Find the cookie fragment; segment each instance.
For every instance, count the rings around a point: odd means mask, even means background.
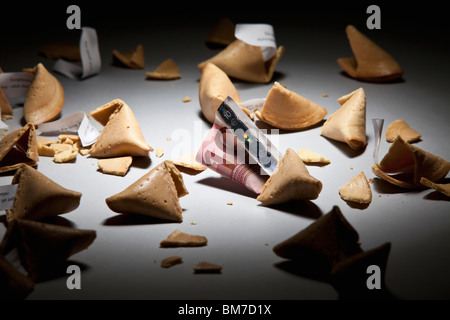
[[[222,272],[222,266],[212,263],[205,261],[204,261],[197,264],[193,267],[194,271],[194,273],[199,274],[217,274]]]
[[[120,176],[125,176],[127,173],[131,165],[133,160],[132,156],[123,156],[125,157],[120,157],[103,159],[99,159],[98,162],[98,167],[101,172],[107,174],[115,175]]]
[[[162,80],[171,80],[180,79],[182,76],[175,62],[171,59],[168,59],[164,61],[153,71],[145,73],[147,79]]]
[[[346,201],[356,202],[362,204],[369,204],[372,200],[372,194],[370,186],[368,181],[363,171],[359,173],[359,174],[353,177],[345,184],[339,188],[339,193],[342,199]]]
[[[203,171],[207,169],[207,167],[195,161],[196,154],[194,151],[193,153],[187,154],[171,161],[177,166],[179,166],[197,171]]]
[[[143,69],[145,65],[144,49],[142,44],[138,44],[136,49],[124,52],[121,52],[116,49],[113,50],[113,62],[117,64],[125,66],[132,69]]]
[[[169,268],[175,265],[183,263],[182,258],[178,256],[173,256],[166,258],[161,261],[161,267],[164,268]]]
[[[306,165],[311,164],[320,164],[324,165],[332,163],[331,162],[328,158],[316,152],[305,148],[300,148],[297,152],[301,159]]]
[[[405,142],[412,143],[422,138],[421,134],[410,127],[408,123],[401,119],[400,119],[393,121],[388,127],[386,133],[386,140],[389,142],[393,142],[397,136],[401,136],[401,137]]]
[[[169,235],[166,239],[160,242],[160,247],[197,247],[206,246],[208,241],[206,237],[199,235],[193,235],[181,232],[181,231],[177,229]]]

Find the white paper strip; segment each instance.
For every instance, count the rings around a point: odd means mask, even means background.
[[[0,73],[0,85],[4,93],[8,99],[13,98],[22,97],[26,97],[33,79],[34,78],[34,74],[26,72],[14,72],[10,73]]]
[[[8,185],[0,186],[0,211],[3,210],[11,210],[13,207],[15,197],[17,189],[18,184],[10,184],[12,185]]]
[[[378,158],[379,148],[383,131],[384,119],[372,119],[373,124],[374,128],[375,141],[375,145],[374,149],[373,158],[375,164],[378,164]]]
[[[94,143],[98,139],[100,132],[92,125],[84,112],[79,112],[57,120],[56,121],[44,123],[39,125],[37,129],[39,134],[48,135],[56,135],[65,133],[68,134],[78,134],[79,137],[83,146],[88,146]]]
[[[272,25],[266,24],[236,24],[235,29],[235,37],[240,40],[245,42],[251,45],[261,47],[263,53],[263,57],[266,62],[273,57],[277,53],[277,48],[274,30]]]
[[[80,47],[81,65],[67,61],[59,58],[52,69],[72,79],[77,80],[84,79],[100,72],[101,68],[101,59],[99,50],[97,33],[95,29],[88,27],[83,27],[80,39]]]
[[[250,99],[239,103],[238,105],[242,108],[245,108],[252,112],[262,109],[266,100],[265,98],[253,98],[255,99]]]

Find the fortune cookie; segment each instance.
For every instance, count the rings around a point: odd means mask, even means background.
[[[160,247],[199,247],[207,245],[207,239],[205,236],[188,234],[181,231],[177,229],[170,234],[167,238],[160,242]]]
[[[81,230],[70,227],[34,221],[18,219],[9,224],[6,234],[0,246],[1,253],[4,254],[14,248],[17,248],[21,264],[28,273],[31,279],[38,282],[50,277],[55,272],[61,272],[61,268],[68,258],[77,253],[88,248],[92,244],[96,237],[96,230]]]
[[[32,123],[35,125],[54,120],[59,116],[63,107],[65,99],[63,87],[57,78],[47,71],[43,64],[41,62],[31,71],[34,75],[34,77],[26,97],[25,100],[23,109],[25,121],[28,123]]]
[[[79,205],[82,194],[78,192],[66,189],[53,181],[35,169],[30,166],[22,163],[12,179],[12,184],[18,184],[12,210],[6,210],[7,221],[11,221],[16,219],[39,220],[48,217],[56,216],[62,214],[75,210]]]
[[[310,175],[306,167],[297,153],[290,148],[278,163],[276,168],[270,177],[265,183],[261,192],[257,199],[265,205],[274,205],[296,200],[312,200],[317,198],[322,189],[322,183],[318,180]]]
[[[223,102],[229,95],[236,103],[240,103],[242,101],[235,87],[225,72],[212,63],[208,63],[203,67],[199,87],[199,101],[202,112],[205,117],[210,123],[214,123],[216,111]]]
[[[346,27],[346,32],[354,57],[348,58],[339,58],[337,61],[341,68],[351,77],[362,81],[371,82],[388,82],[402,77],[403,73],[402,69],[392,56],[364,35],[353,26],[350,25]]]
[[[225,72],[228,76],[242,80],[255,83],[266,83],[270,82],[273,76],[275,68],[285,50],[284,46],[279,46],[276,55],[266,62],[264,60],[261,47],[249,45],[243,41],[236,39],[223,50],[213,57],[198,64],[199,71],[201,71],[209,62],[215,65]]]
[[[312,126],[322,120],[328,112],[326,109],[294,92],[287,89],[282,86],[276,81],[270,90],[266,98],[265,102],[261,111],[257,110],[255,113],[259,119],[277,128],[285,130],[301,130]]]
[[[134,183],[121,192],[106,199],[106,203],[111,210],[118,213],[144,215],[163,220],[178,222],[182,222],[182,209],[179,203],[179,198],[188,194],[183,181],[182,175],[172,162],[168,161],[164,161]]]
[[[172,80],[179,79],[181,78],[181,74],[175,62],[171,59],[167,59],[161,63],[155,70],[150,72],[146,72],[146,78],[148,79],[163,80]]]
[[[29,123],[23,127],[12,132],[5,136],[0,142],[0,173],[15,170],[20,167],[23,162],[31,166],[35,166],[39,160],[39,155],[37,138],[35,128],[33,124]]]
[[[366,146],[367,142],[366,133],[366,97],[363,89],[359,88],[351,93],[340,98],[337,101],[342,105],[335,113],[331,114],[321,128],[320,133],[325,137],[334,140],[346,143],[354,150],[359,150]]]
[[[143,69],[145,65],[145,61],[144,50],[143,46],[140,43],[136,48],[135,50],[131,50],[126,52],[120,52],[114,48],[113,53],[113,61],[117,64],[121,64],[129,68],[134,69]]]
[[[34,281],[31,280],[31,278],[21,272],[8,260],[0,253],[0,300],[14,300],[25,299],[32,290],[34,289],[35,285]]]
[[[116,99],[90,112],[90,115],[101,124],[105,125],[98,139],[90,149],[89,154],[94,157],[101,158],[107,158],[125,156],[141,156],[148,157],[150,151],[154,149],[147,144],[134,114],[129,106],[120,99]]]
[[[345,258],[353,255],[362,252],[359,242],[359,236],[357,232],[345,218],[338,207],[336,206],[327,214],[322,216],[300,232],[276,245],[273,249],[274,253],[280,257],[291,260],[298,260],[305,264],[308,264],[325,275],[329,275],[333,266],[338,262]]]
[[[421,134],[416,131],[409,126],[404,120],[400,119],[392,122],[388,127],[386,133],[386,140],[389,142],[393,142],[397,136],[401,136],[401,137],[404,141],[409,143],[414,142],[420,139],[421,138]]]
[[[390,183],[403,188],[416,189],[425,187],[420,182],[422,177],[432,182],[436,183],[447,175],[450,169],[450,162],[410,144],[406,142],[399,136],[397,136],[387,153],[379,164],[374,164],[371,169],[378,177]]]
[[[369,204],[372,200],[372,194],[370,186],[368,181],[363,171],[357,175],[353,177],[345,184],[339,188],[339,193],[342,199],[346,201],[356,202],[362,204]]]
[[[0,107],[1,115],[11,115],[13,114],[13,110],[5,94],[0,85]],[[2,73],[3,72],[1,68],[0,69],[0,73]]]

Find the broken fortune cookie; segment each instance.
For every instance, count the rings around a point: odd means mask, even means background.
[[[282,56],[285,50],[285,46],[279,46],[275,55],[265,63],[261,47],[257,46],[252,46],[241,40],[236,39],[223,50],[213,57],[198,64],[198,68],[201,73],[203,69],[208,63],[212,63],[222,70],[229,76],[242,80],[255,83],[266,83],[270,82],[273,76],[276,65]]]
[[[265,102],[261,111],[257,110],[255,113],[259,119],[277,128],[287,130],[301,130],[312,126],[316,124],[320,121],[327,115],[328,111],[324,108],[298,94],[283,87],[276,81],[270,90],[266,98]]]
[[[384,157],[379,164],[374,164],[371,169],[378,177],[390,183],[403,188],[414,189],[420,189],[425,187],[420,182],[421,178],[425,178],[432,182],[436,183],[447,175],[450,170],[450,162],[410,144],[406,142],[398,135]]]
[[[420,139],[421,138],[421,134],[415,130],[410,127],[408,123],[401,119],[400,119],[393,121],[388,127],[386,131],[386,140],[389,142],[393,142],[397,136],[401,136],[401,137],[404,141],[409,143],[414,142]]]
[[[19,168],[24,163],[31,166],[35,166],[39,160],[39,155],[37,137],[35,128],[33,124],[29,123],[23,127],[12,132],[5,136],[0,142],[0,173],[15,170]]]
[[[371,82],[387,82],[395,80],[403,76],[403,70],[394,58],[388,53],[359,31],[354,26],[350,25],[346,27],[346,32],[354,57],[348,58],[339,58],[337,61],[343,70],[351,77],[362,81]]]
[[[113,61],[117,63],[119,63],[129,68],[134,69],[143,69],[145,65],[145,61],[144,50],[143,45],[139,44],[136,48],[135,50],[132,50],[124,52],[120,52],[114,48],[113,53]]]
[[[321,135],[330,139],[346,143],[354,150],[358,150],[363,148],[367,145],[366,128],[366,98],[364,89],[360,88],[338,99],[341,106],[335,113],[331,114],[323,125],[320,130]]]
[[[314,177],[310,175],[306,167],[297,153],[290,148],[289,148],[270,177],[264,185],[260,195],[256,199],[266,205],[272,205],[279,204],[295,200],[312,200],[317,198],[322,189],[322,183]]]
[[[158,165],[145,175],[121,192],[106,199],[106,203],[111,210],[118,213],[129,214],[135,214],[148,216],[163,220],[178,222],[183,222],[182,209],[178,199],[188,194],[188,192],[183,181],[182,175],[172,162],[166,160]]]

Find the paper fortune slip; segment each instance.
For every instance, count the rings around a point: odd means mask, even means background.
[[[263,185],[274,171],[281,157],[279,151],[274,147],[270,141],[248,117],[241,109],[237,103],[228,96],[217,110],[214,124],[204,141],[196,156],[196,161],[202,164],[225,177],[243,185],[250,190],[257,194],[261,193]]]

